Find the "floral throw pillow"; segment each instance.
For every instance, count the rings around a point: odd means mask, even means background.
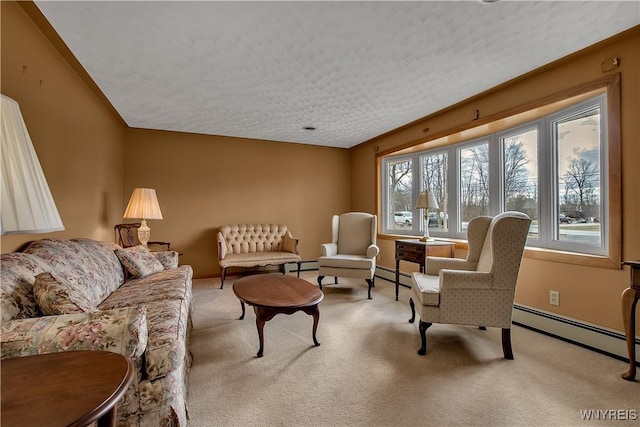
[[[57,315],[77,313],[92,312],[97,310],[94,304],[86,297],[84,287],[81,279],[73,278],[66,278],[58,274],[46,272],[37,275],[33,286],[33,290],[36,303],[44,315]]]
[[[116,254],[129,273],[136,278],[141,278],[164,270],[163,264],[150,252],[146,246],[138,245],[133,247],[117,249]]]

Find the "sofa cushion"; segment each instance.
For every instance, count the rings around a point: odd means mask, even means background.
[[[150,252],[146,246],[142,245],[138,245],[133,247],[116,249],[115,253],[130,274],[135,278],[145,277],[151,274],[164,270],[163,264]]]
[[[418,298],[417,304],[428,306],[439,306],[440,300],[439,298],[440,294],[440,285],[439,276],[428,275],[418,272],[414,272],[412,275],[412,287],[416,290],[415,294]]]
[[[363,256],[353,255],[338,254],[333,256],[327,257],[320,257],[319,260],[322,266],[327,267],[348,268],[355,269],[366,269],[368,270],[372,268],[374,264],[374,260]]]
[[[120,247],[112,243],[103,242],[82,238],[69,240],[63,239],[48,239],[38,240],[30,244],[24,251],[40,258],[48,265],[47,271],[57,272],[65,278],[76,277],[82,277],[83,281],[77,284],[84,286],[83,293],[96,306],[124,282],[124,273],[122,265],[115,254],[114,249]]]
[[[47,271],[48,267],[40,258],[30,254],[17,252],[2,254],[0,261],[0,314],[3,322],[9,320],[30,318],[39,316],[39,312],[33,294],[33,285],[37,274]]]
[[[175,251],[164,251],[160,252],[151,252],[161,263],[165,269],[170,269],[178,267],[178,261],[179,253]]]
[[[33,287],[33,291],[36,302],[41,311],[45,315],[56,315],[77,313],[90,312],[95,311],[96,307],[87,297],[84,292],[86,286],[83,282],[82,277],[70,277],[66,278],[57,273],[46,272],[37,275]]]
[[[141,357],[147,346],[147,320],[145,307],[128,307],[122,309],[99,311],[88,313],[79,313],[56,316],[45,316],[28,319],[17,319],[0,323],[0,333],[2,337],[0,354],[2,358],[18,357],[62,351],[91,350],[102,350],[121,354],[131,358]]]
[[[297,262],[301,259],[299,255],[292,253],[278,251],[280,252],[260,252],[236,254],[229,254],[224,259],[219,261],[220,266],[225,267],[247,267],[264,266],[278,264],[284,264],[290,262]]]
[[[167,300],[180,299],[191,301],[192,289],[192,268],[188,265],[184,265],[175,269],[165,270],[142,278],[129,280],[122,286],[116,290],[97,307],[102,310],[110,309],[129,306],[133,304],[144,304],[152,302]]]

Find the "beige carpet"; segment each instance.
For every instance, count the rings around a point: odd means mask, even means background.
[[[311,336],[312,318],[301,312],[290,315],[278,315],[265,325],[265,355],[257,359],[258,341],[253,310],[249,306],[245,320],[238,320],[241,310],[232,288],[233,279],[226,281],[224,290],[219,290],[219,279],[194,280],[194,328],[192,338],[193,366],[190,373],[188,402],[191,426],[527,426],[616,425],[635,426],[640,424],[640,383],[623,381],[619,375],[627,369],[626,363],[517,326],[511,330],[515,361],[503,360],[499,329],[480,330],[473,327],[434,324],[428,331],[428,355],[419,357],[416,352],[420,345],[417,324],[409,324],[408,288],[400,288],[400,301],[395,302],[393,283],[378,278],[372,300],[367,300],[365,282],[342,279],[339,286],[325,286],[325,299],[320,304],[320,321],[317,336],[321,345],[314,348]],[[584,421],[580,410],[612,410],[623,410],[614,415],[618,418],[636,415],[639,419],[608,421]],[[314,284],[317,272],[305,272],[303,278]]]

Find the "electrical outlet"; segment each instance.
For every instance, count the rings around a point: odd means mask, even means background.
[[[558,306],[560,305],[560,296],[558,291],[552,291],[551,289],[549,296],[549,302],[551,305]]]

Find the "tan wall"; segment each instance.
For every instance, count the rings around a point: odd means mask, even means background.
[[[12,251],[25,242],[44,237],[57,237],[61,238],[84,237],[114,241],[113,224],[122,211],[122,167],[124,131],[121,124],[78,76],[17,3],[1,1],[1,92],[18,102],[45,175],[65,227],[64,231],[46,234],[2,236],[1,240],[2,252]]]
[[[621,72],[623,217],[623,259],[640,259],[640,167],[640,97],[640,32],[637,28],[629,35],[604,46],[588,50],[583,54],[575,54],[566,60],[544,68],[539,72],[466,103],[454,107],[393,133],[379,137],[352,150],[352,166],[354,173],[352,210],[372,210],[376,208],[376,172],[375,153],[376,147],[382,152],[401,146],[425,137],[424,128],[429,127],[429,133],[434,134],[469,123],[472,110],[479,109],[481,116],[490,116],[602,77],[601,63],[609,58],[619,57],[621,66],[607,74]],[[629,270],[611,270],[529,259],[525,259],[522,265],[516,296],[517,303],[619,330],[623,329],[620,302],[621,293],[629,284]],[[394,240],[380,240],[381,254],[379,264],[394,269]],[[549,306],[549,290],[558,290],[561,295],[561,307]]]
[[[134,187],[150,187],[156,189],[164,220],[148,222],[152,230],[152,240],[170,241],[175,249],[183,253],[180,262],[193,266],[196,277],[219,275],[217,258],[216,235],[220,225],[243,223],[270,223],[287,225],[294,237],[299,239],[302,260],[317,260],[319,244],[331,240],[330,215],[349,211],[351,202],[351,179],[350,156],[348,150],[298,144],[282,143],[171,132],[129,129],[125,137],[125,155],[123,207],[127,202]]]

